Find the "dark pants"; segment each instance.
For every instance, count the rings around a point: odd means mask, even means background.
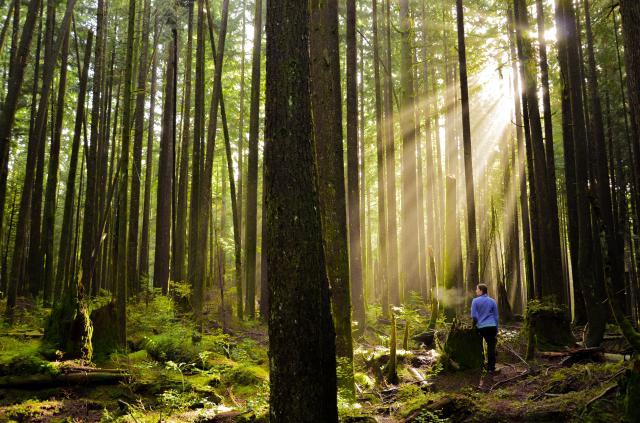
[[[495,367],[496,359],[497,327],[493,326],[488,326],[490,327],[479,328],[478,331],[487,344],[487,359],[488,363],[487,370],[490,371],[494,371]]]

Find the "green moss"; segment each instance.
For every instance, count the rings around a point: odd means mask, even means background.
[[[374,380],[370,378],[367,374],[358,372],[357,371],[354,375],[355,384],[356,382],[363,390],[367,390],[372,388],[375,384]]]
[[[222,380],[226,385],[241,386],[247,386],[256,385],[267,379],[268,376],[266,371],[262,368],[258,366],[243,364],[231,369],[223,374]]]
[[[26,421],[31,421],[36,419],[44,421],[51,417],[61,410],[63,405],[61,401],[50,400],[50,401],[27,400],[23,403],[11,406],[6,409],[4,414],[9,420]]]
[[[19,375],[48,374],[58,374],[58,368],[53,364],[41,358],[37,353],[34,352],[26,355],[17,355],[4,362],[0,363],[0,376]]]
[[[397,401],[404,402],[424,395],[421,389],[417,385],[411,384],[405,384],[400,387],[397,392],[395,397]]]
[[[437,401],[445,395],[442,393],[425,393],[421,391],[412,397],[407,399],[401,406],[397,413],[401,417],[405,418],[414,414],[418,411]]]

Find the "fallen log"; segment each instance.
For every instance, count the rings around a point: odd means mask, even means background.
[[[103,372],[99,373],[91,372],[77,372],[73,373],[64,373],[56,375],[42,374],[22,376],[10,376],[0,377],[0,388],[7,389],[23,389],[36,388],[41,389],[53,387],[75,385],[95,385],[116,384],[130,376],[126,373],[120,372]]]
[[[591,361],[600,362],[604,361],[604,350],[600,347],[589,347],[591,348],[572,349],[572,350],[553,352],[540,352],[539,355],[548,358],[562,358],[560,364],[563,366],[569,366],[582,361]]]
[[[35,330],[26,330],[22,331],[18,330],[11,330],[13,331],[4,332],[0,333],[0,337],[28,338],[33,339],[43,337],[43,332]]]

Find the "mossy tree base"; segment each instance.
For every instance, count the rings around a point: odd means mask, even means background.
[[[454,321],[445,341],[444,350],[450,368],[464,370],[472,370],[481,369],[484,363],[483,341],[477,330],[473,325],[470,319],[459,320],[457,317]]]
[[[79,301],[76,297],[66,294],[54,308],[47,322],[43,339],[47,344],[64,352],[66,358],[77,358],[91,361],[93,354],[92,338],[93,332],[93,328],[86,305],[83,301]]]
[[[525,315],[524,326],[524,333],[528,342],[528,351],[533,352],[534,348],[540,351],[556,351],[575,344],[575,339],[573,336],[570,325],[569,315],[565,307],[552,303],[542,302],[535,300],[529,302]]]

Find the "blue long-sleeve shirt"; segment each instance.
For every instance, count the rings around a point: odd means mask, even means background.
[[[471,307],[471,317],[476,320],[477,328],[489,327],[494,326],[497,328],[499,319],[498,312],[498,308],[496,302],[486,294],[475,298],[474,297]]]

